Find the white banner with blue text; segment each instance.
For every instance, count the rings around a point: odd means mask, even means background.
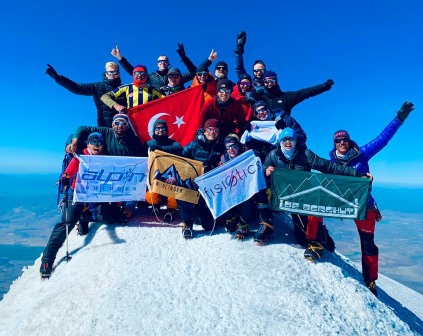
[[[249,199],[260,190],[266,188],[265,180],[260,159],[254,155],[253,151],[249,150],[219,167],[193,180],[199,187],[199,191],[206,203],[215,219],[237,205]]]
[[[74,195],[74,202],[107,202],[134,201],[145,200],[146,186],[148,171],[148,158],[142,157],[108,156],[96,155],[78,155],[80,161],[79,170],[77,174]]]

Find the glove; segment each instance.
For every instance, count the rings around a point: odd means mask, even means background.
[[[178,49],[176,51],[179,55],[182,58],[186,57],[186,53],[184,49],[184,45],[182,43],[178,43]]]
[[[45,73],[47,74],[55,80],[58,79],[59,76],[55,69],[49,64],[47,64],[48,67]]]
[[[285,122],[281,117],[280,119],[276,121],[275,126],[277,130],[281,130],[287,127],[287,126]]]
[[[61,183],[63,188],[68,188],[70,185],[70,178],[65,175],[63,175],[61,179]]]
[[[246,102],[252,105],[253,105],[260,99],[254,91],[247,91],[245,95]]]
[[[246,131],[251,131],[251,125],[252,127],[251,122],[252,121],[249,121],[245,124],[244,129]]]
[[[324,83],[328,86],[331,87],[334,83],[335,82],[331,79],[329,79]]]
[[[382,219],[382,215],[379,209],[375,206],[376,207],[372,210],[375,212],[375,218],[376,222],[380,222]]]
[[[399,120],[404,121],[408,117],[412,110],[414,110],[414,104],[410,102],[404,101],[403,105],[401,107],[397,112],[397,116]]]
[[[244,52],[244,47],[246,43],[246,33],[244,32],[239,32],[237,35],[237,39],[235,53],[239,54],[243,54]]]
[[[157,145],[153,145],[149,146],[150,151],[161,150],[161,147]]]

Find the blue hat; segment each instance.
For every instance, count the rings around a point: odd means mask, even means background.
[[[277,81],[277,75],[274,71],[268,70],[264,73],[263,78],[265,78],[270,77],[276,79],[276,83]]]
[[[104,139],[102,134],[98,132],[92,132],[88,137],[86,143],[90,143],[88,142],[95,140],[99,141],[104,142]]]
[[[279,135],[278,141],[280,142],[283,139],[287,137],[291,137],[292,138],[297,139],[297,135],[295,131],[291,128],[287,127],[283,129]]]

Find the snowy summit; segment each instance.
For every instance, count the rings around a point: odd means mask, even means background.
[[[59,259],[66,254],[66,243],[59,252],[55,270],[49,280],[40,281],[40,259],[36,260],[13,285],[0,304],[1,327],[0,335],[115,335],[416,335],[423,334],[423,295],[381,275],[377,281],[379,293],[378,299],[362,283],[362,275],[353,263],[338,253],[326,253],[323,259],[317,262],[304,260],[304,250],[295,244],[291,225],[282,214],[277,220],[275,239],[267,246],[257,246],[251,237],[243,242],[234,239],[220,227],[211,233],[197,229],[195,237],[189,241],[182,238],[180,224],[164,224],[151,217],[133,218],[127,226],[91,224],[89,235],[82,237],[71,231],[69,244],[72,259],[68,262]]]

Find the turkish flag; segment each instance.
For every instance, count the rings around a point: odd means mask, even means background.
[[[154,133],[153,124],[158,119],[166,120],[168,126],[169,132],[168,136],[172,139],[178,142],[183,146],[194,140],[196,132],[200,124],[201,108],[204,103],[204,96],[202,86],[200,85],[170,95],[166,97],[128,109],[128,114],[131,124],[139,139],[144,143],[152,139]]]

